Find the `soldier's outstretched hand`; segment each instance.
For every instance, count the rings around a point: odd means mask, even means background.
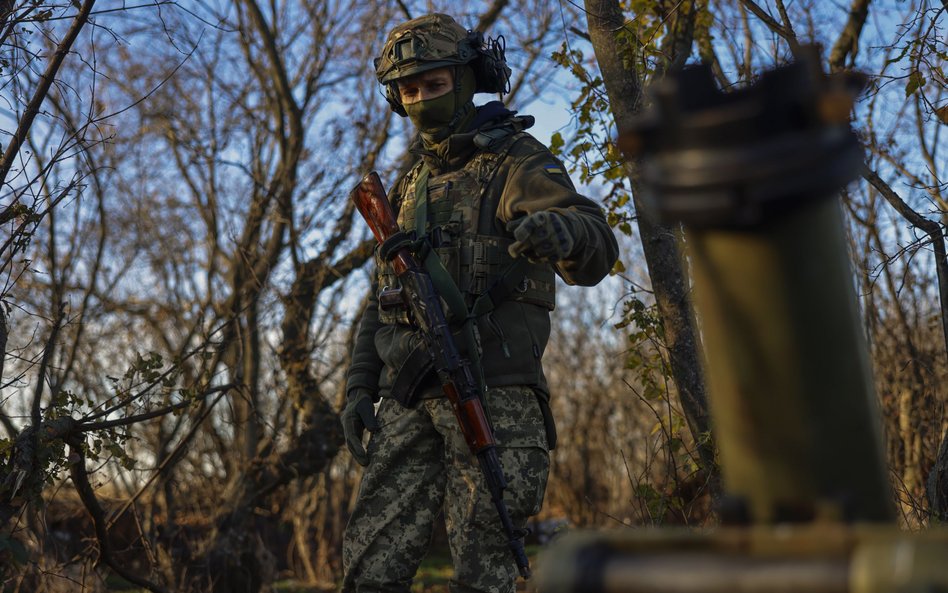
[[[519,257],[523,255],[536,262],[553,262],[565,259],[572,253],[576,241],[567,221],[563,215],[554,212],[540,211],[519,219],[511,221],[507,224],[507,230],[513,233],[517,241],[508,247],[508,251],[512,257]]]

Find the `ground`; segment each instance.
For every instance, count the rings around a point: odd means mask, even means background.
[[[422,564],[415,579],[412,589],[412,593],[448,593],[448,581],[452,572],[450,557],[446,548],[434,548]],[[302,584],[294,580],[289,579],[276,582],[272,588],[273,593],[334,593],[339,590],[338,584],[332,585],[315,586]],[[133,587],[129,588],[130,584],[117,577],[110,579],[110,589],[124,593],[148,593],[142,589]],[[536,556],[541,546],[529,545],[526,548],[532,566],[536,566]],[[526,585],[522,580],[518,580],[517,591],[526,591]]]
[[[450,560],[446,550],[440,552],[432,553],[423,563],[419,570],[412,588],[412,593],[448,593],[447,583],[452,571]],[[274,593],[334,593],[339,588],[324,588],[304,587],[291,581],[284,581],[277,584],[274,588]],[[527,551],[530,557],[531,565],[536,565],[535,557],[539,547],[528,546]],[[525,590],[525,585],[522,580],[518,580],[518,591]]]

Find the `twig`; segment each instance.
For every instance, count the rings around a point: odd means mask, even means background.
[[[793,31],[788,29],[775,20],[771,15],[752,0],[739,0],[741,4],[753,13],[770,29],[775,33],[787,41],[791,48],[795,50],[799,48],[799,43]]]
[[[396,0],[403,13],[406,19],[411,20],[413,18],[409,9],[403,0]]]
[[[930,237],[935,258],[935,266],[936,276],[939,293],[943,335],[946,355],[948,355],[948,299],[948,256],[945,245],[945,236],[940,224],[926,218],[914,210],[874,171],[868,165],[864,165],[862,175],[883,197],[896,211],[917,228],[924,232]]]
[[[481,31],[485,31],[491,27],[497,20],[503,11],[505,7],[509,4],[509,0],[495,0],[488,10],[480,17],[475,30]]]
[[[109,519],[108,526],[111,527],[151,485],[158,476],[162,474],[170,465],[182,457],[179,454],[197,433],[198,430],[218,402],[222,399],[226,392],[221,392],[215,400],[208,406],[203,411],[201,415],[194,423],[189,431],[175,447],[175,448],[160,464],[156,470],[131,498]]]
[[[36,116],[51,87],[56,75],[79,33],[85,24],[96,0],[87,0],[81,7],[64,39],[59,45],[41,77],[39,85],[27,106],[19,123],[18,127],[0,161],[0,185],[4,182],[22,145],[26,138]]]
[[[129,425],[165,415],[192,405],[196,400],[205,398],[214,393],[229,391],[237,386],[233,384],[227,384],[209,389],[200,396],[194,399],[183,401],[141,414],[123,417],[112,420],[96,422],[83,423],[78,426],[79,430],[88,432]]]
[[[134,584],[145,588],[154,593],[166,593],[165,589],[150,581],[129,572],[113,557],[113,551],[104,512],[89,481],[81,438],[77,435],[68,439],[70,466],[70,475],[82,502],[92,518],[99,547],[100,555],[99,562],[103,562],[124,579]]]
[[[4,304],[0,301],[0,383],[2,383],[7,341],[8,337],[8,328],[5,311],[3,310]]]
[[[41,401],[46,374],[50,359],[54,351],[57,338],[61,327],[64,314],[64,306],[61,302],[58,306],[58,310],[54,318],[50,335],[45,346],[36,381],[36,385],[32,402],[31,415],[31,419],[33,426],[39,426],[41,422]]]

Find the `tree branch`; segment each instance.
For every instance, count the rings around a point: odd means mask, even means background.
[[[753,13],[772,31],[781,37],[785,39],[794,51],[799,48],[799,43],[793,31],[788,29],[775,20],[771,15],[752,0],[739,0],[740,3]]]
[[[689,58],[694,44],[695,24],[698,7],[696,2],[692,2],[686,12],[682,13],[680,5],[676,7],[673,14],[669,15],[670,23],[668,34],[663,37],[661,44],[661,54],[665,57],[659,64],[656,78],[663,76],[667,73],[681,69]]]
[[[204,422],[226,393],[222,391],[210,404],[205,407],[201,414],[192,424],[189,430],[171,452],[161,461],[156,470],[129,500],[118,511],[113,514],[108,523],[110,528],[150,486],[159,476],[167,474],[184,456],[185,448],[195,436]]]
[[[663,321],[664,334],[673,376],[689,427],[696,441],[710,431],[706,391],[700,369],[700,337],[697,332],[688,296],[688,279],[678,246],[676,229],[658,224],[642,214],[638,165],[635,161],[627,161],[624,166],[630,185],[633,203],[638,214],[638,226],[649,276],[652,282],[656,301]],[[630,49],[623,45],[618,33],[625,21],[617,0],[585,0],[590,37],[617,129],[621,132],[631,128],[643,104],[643,82],[632,68],[627,67]],[[716,473],[712,446],[708,443],[698,446],[703,468],[712,474]],[[672,35],[680,32],[673,30],[668,33]]]
[[[223,393],[236,388],[236,384],[230,383],[228,384],[219,386],[208,389],[199,396],[192,399],[173,404],[154,410],[140,414],[105,421],[82,423],[78,426],[78,430],[85,432],[100,430],[130,425],[158,417],[163,416],[178,410],[186,408],[194,404],[195,401],[203,399],[212,394],[220,392]]]
[[[81,437],[74,436],[68,440],[69,448],[70,474],[80,498],[92,518],[100,552],[99,562],[103,562],[124,579],[134,584],[145,588],[154,593],[167,593],[164,588],[128,571],[114,557],[104,512],[96,497],[88,477]]]
[[[789,17],[783,0],[775,0],[776,5],[784,27],[793,40],[797,40],[797,36],[793,28],[792,23]]]
[[[403,0],[397,0],[397,2],[407,20],[412,20],[413,18],[409,9]]]
[[[36,381],[31,410],[31,419],[33,426],[39,426],[41,421],[41,403],[43,388],[46,378],[46,372],[53,354],[60,329],[62,325],[64,313],[64,306],[61,302],[56,305],[58,309],[54,318],[51,331],[44,349]]]
[[[41,76],[39,85],[34,93],[23,114],[16,131],[13,135],[7,148],[0,160],[0,184],[4,183],[9,172],[12,167],[14,160],[27,136],[35,118],[38,113],[63,62],[79,33],[85,24],[96,0],[87,0],[82,5],[63,41],[57,46],[56,50],[45,71]]]
[[[256,29],[262,40],[264,48],[271,65],[271,72],[273,76],[273,82],[278,86],[278,94],[289,114],[290,124],[293,129],[291,133],[302,132],[295,127],[301,116],[300,109],[293,97],[292,90],[282,58],[277,47],[273,31],[268,27],[260,7],[255,0],[244,0],[244,4],[248,7],[251,17]]]
[[[942,318],[943,335],[946,355],[948,355],[948,315],[945,310],[948,306],[948,259],[942,227],[936,222],[928,219],[914,210],[874,171],[868,165],[864,165],[862,175],[883,197],[896,211],[914,226],[927,234],[930,238],[935,258],[935,266]]]
[[[7,341],[8,339],[8,327],[5,313],[2,302],[0,302],[0,384],[3,384],[3,375]]]
[[[867,18],[871,0],[853,0],[847,22],[833,46],[830,53],[829,64],[831,71],[838,71],[844,69],[846,58],[850,57],[854,60],[858,51],[858,41]]]

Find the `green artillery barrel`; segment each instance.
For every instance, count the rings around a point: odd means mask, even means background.
[[[884,463],[876,401],[864,335],[860,322],[838,191],[858,174],[863,154],[847,122],[854,93],[845,80],[826,78],[812,60],[805,59],[764,74],[753,87],[730,93],[719,92],[707,67],[689,69],[664,81],[653,92],[654,104],[638,128],[619,140],[639,151],[645,200],[662,219],[685,225],[685,248],[693,275],[696,313],[705,347],[711,414],[726,490],[725,519],[759,522],[807,521],[816,518],[835,520],[890,521],[895,518]]]
[[[696,312],[705,348],[711,414],[727,494],[721,512],[724,526],[713,530],[638,529],[566,534],[539,559],[537,589],[546,593],[921,593],[948,592],[948,529],[909,533],[896,527],[891,493],[886,477],[877,406],[847,250],[846,231],[836,192],[857,175],[863,157],[848,121],[855,90],[852,79],[826,78],[812,54],[763,75],[753,86],[730,94],[717,91],[709,68],[690,68],[653,88],[653,104],[633,130],[624,131],[619,143],[639,160],[644,202],[663,220],[684,225],[685,252],[693,275]]]

